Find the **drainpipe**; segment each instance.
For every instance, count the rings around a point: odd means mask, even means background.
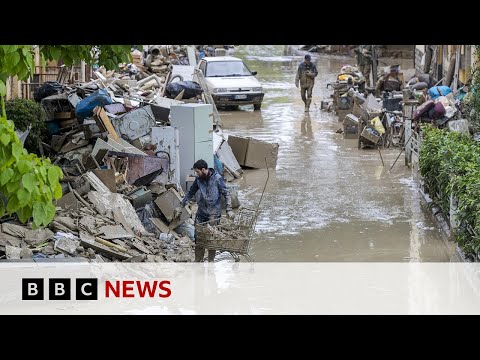
[[[86,80],[85,65],[86,67],[85,61],[81,61],[80,68],[81,66],[81,81],[83,84]]]
[[[455,68],[454,72],[453,81],[452,91],[455,92],[457,91],[458,85],[459,66],[460,58],[460,46],[462,45],[456,45],[455,60]]]

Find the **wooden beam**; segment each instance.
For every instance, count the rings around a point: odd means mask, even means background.
[[[98,117],[102,122],[106,129],[112,136],[115,141],[118,141],[119,137],[114,128],[109,118],[103,108],[102,108],[98,106],[93,111]]]

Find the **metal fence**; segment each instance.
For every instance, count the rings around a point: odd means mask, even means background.
[[[56,81],[60,83],[73,83],[81,80],[81,67],[79,66],[70,67],[62,66],[45,66],[47,67],[36,66],[35,73],[29,82],[22,82],[21,87],[21,94],[18,95],[22,98],[33,100],[35,90],[44,83],[50,81]],[[85,74],[87,82],[92,77],[92,69]]]

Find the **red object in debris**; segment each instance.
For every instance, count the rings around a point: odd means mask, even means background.
[[[128,184],[133,184],[137,186],[145,185],[151,181],[148,175],[157,176],[158,174],[168,172],[170,166],[168,158],[156,156],[146,156],[135,154],[121,152],[109,151],[108,156],[127,157],[128,159],[128,163],[127,180]]]
[[[413,120],[417,120],[418,119],[428,112],[431,108],[435,106],[435,102],[433,100],[429,100],[425,102],[422,105],[418,106],[413,115]]]

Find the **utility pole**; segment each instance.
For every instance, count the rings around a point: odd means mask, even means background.
[[[372,45],[372,73],[373,83],[373,87],[375,87],[377,82],[377,63],[376,46],[374,45]]]

